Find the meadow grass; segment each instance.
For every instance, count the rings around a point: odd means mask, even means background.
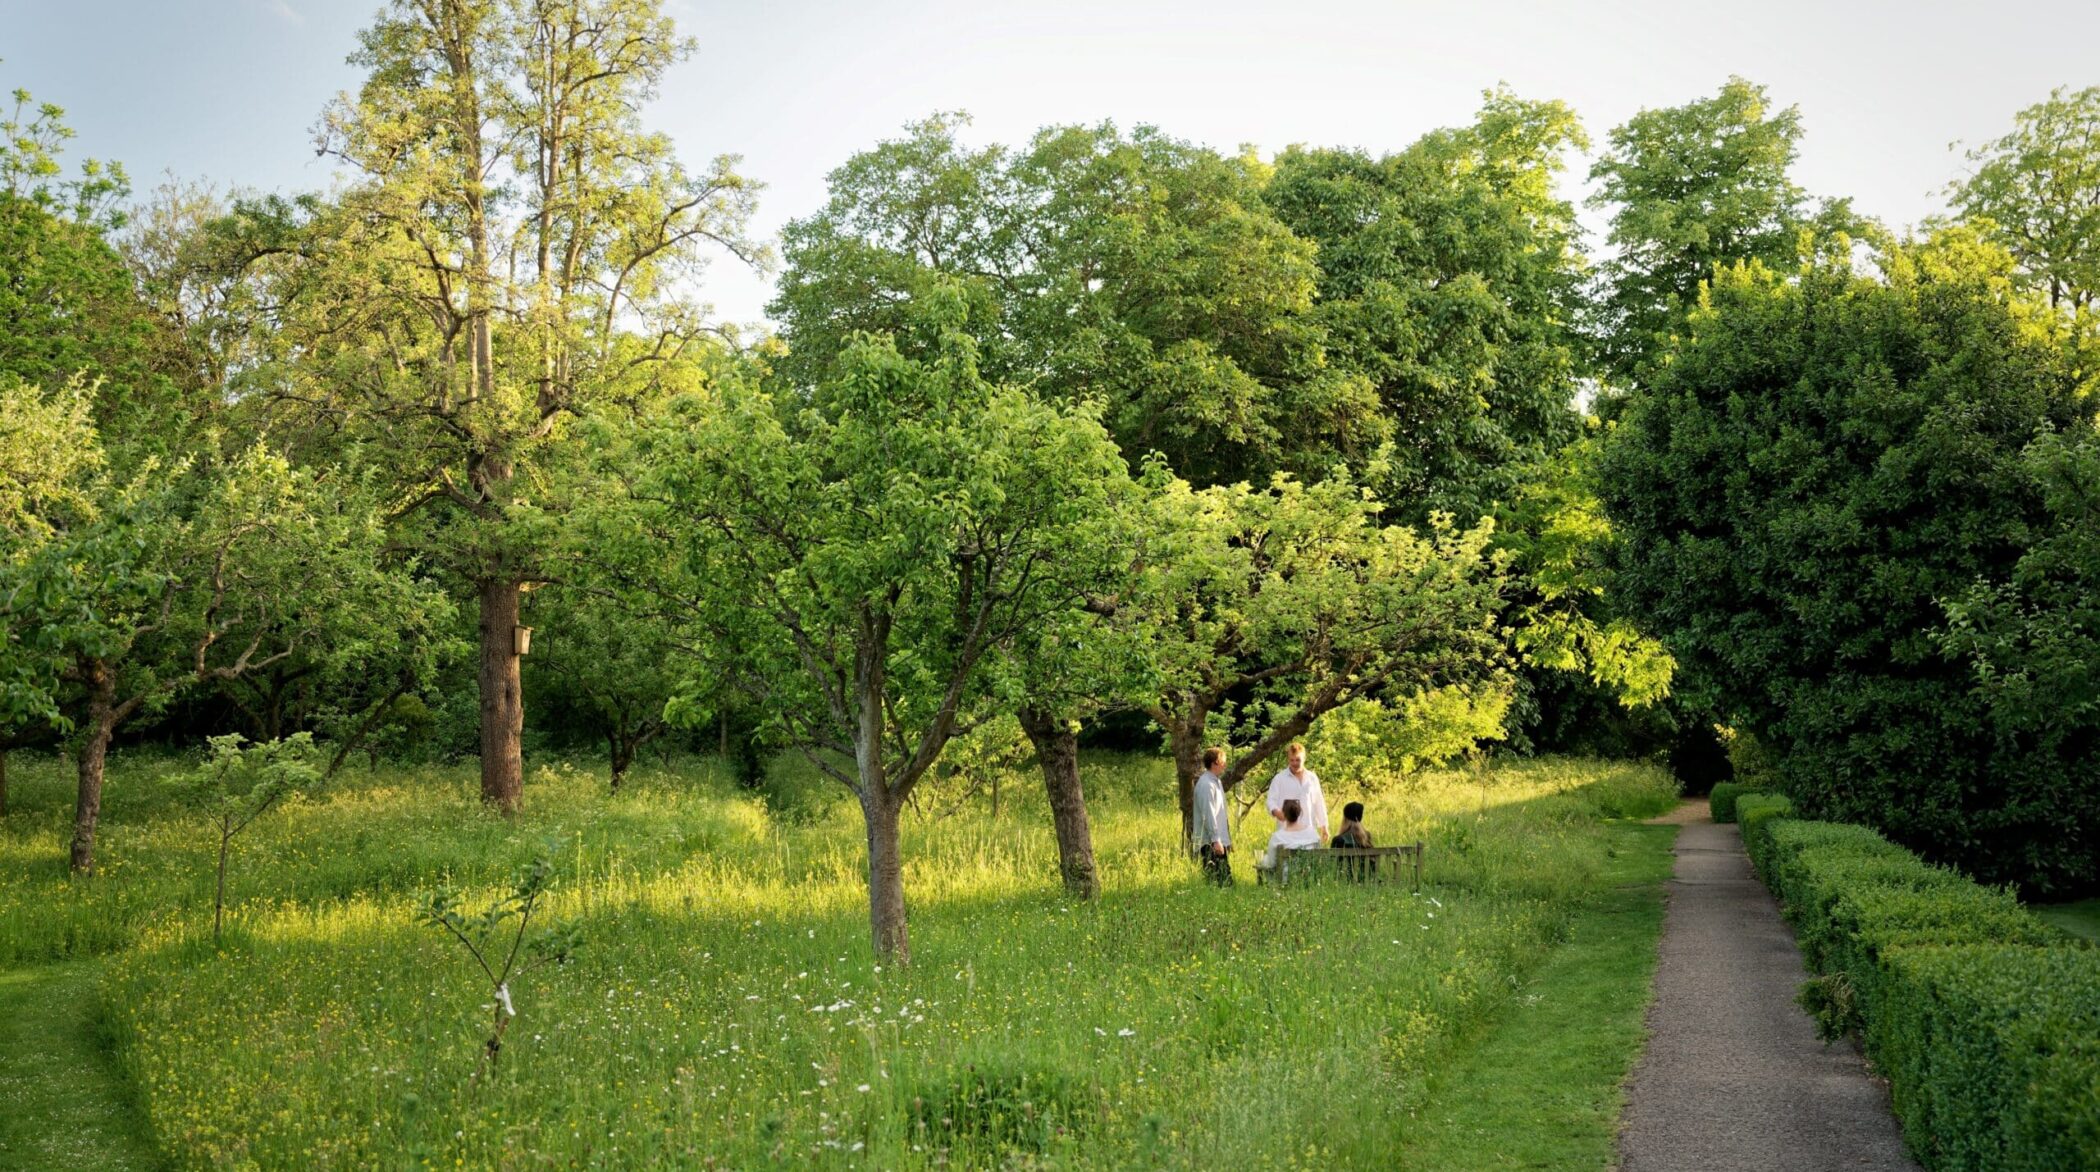
[[[1423,777],[1364,796],[1381,841],[1427,840],[1425,892],[1335,882],[1280,891],[1251,885],[1259,810],[1243,821],[1238,888],[1209,888],[1179,852],[1167,765],[1149,757],[1098,757],[1086,763],[1104,892],[1092,905],[1062,899],[1041,792],[1016,776],[999,817],[976,805],[948,818],[913,817],[905,830],[913,965],[878,966],[867,947],[862,834],[850,806],[789,820],[703,766],[637,775],[619,796],[581,768],[540,769],[528,781],[526,814],[509,823],[480,809],[467,770],[385,770],[355,777],[258,822],[237,851],[226,942],[209,943],[211,841],[200,822],[154,804],[156,762],[114,776],[100,875],[64,876],[64,779],[53,764],[20,770],[19,809],[0,834],[0,934],[8,964],[108,953],[101,991],[104,1026],[159,1147],[178,1166],[663,1166],[1011,1167],[1388,1166],[1418,1132],[1431,1072],[1529,990],[1540,961],[1623,883],[1624,820],[1667,809],[1675,787],[1650,766],[1555,761]],[[556,914],[582,918],[588,942],[574,960],[515,989],[518,1015],[493,1078],[478,1073],[490,1006],[458,946],[413,921],[417,892],[445,878],[491,896],[542,840],[559,842]]]

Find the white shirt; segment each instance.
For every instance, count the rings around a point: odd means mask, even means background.
[[[1204,770],[1195,781],[1192,826],[1192,846],[1198,849],[1213,841],[1229,848],[1232,842],[1226,804],[1220,779],[1209,770]]]
[[[1261,864],[1265,868],[1274,868],[1278,850],[1316,849],[1322,846],[1322,834],[1301,816],[1299,827],[1295,829],[1281,826],[1272,833]]]
[[[1303,778],[1294,776],[1287,766],[1274,776],[1267,791],[1266,807],[1273,814],[1280,813],[1282,804],[1285,800],[1295,799],[1301,802],[1303,822],[1323,837],[1329,824],[1328,812],[1318,775],[1308,768],[1303,771]]]

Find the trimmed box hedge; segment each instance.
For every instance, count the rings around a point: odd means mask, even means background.
[[[2024,908],[2010,890],[1980,886],[1954,870],[1931,865],[1864,826],[1792,820],[1782,797],[1742,794],[1736,804],[1747,850],[1796,929],[1806,963],[1820,976],[1804,989],[1802,999],[1828,1034],[1857,1028],[1874,1063],[1890,1081],[1893,1104],[1914,1154],[1933,1170],[2100,1168],[2100,950],[2068,939]]]
[[[1736,821],[1736,805],[1740,796],[1765,792],[1756,786],[1734,782],[1724,782],[1714,785],[1709,794],[1709,807],[1712,820],[1717,823],[1730,823]]]
[[[1984,1172],[2040,1172],[2100,1168],[2100,952],[2090,948],[1987,946],[1897,948],[1889,958],[1891,994],[1881,1000],[1867,1026],[1868,1048],[1890,1080],[1893,1102],[1913,1151],[1932,1169]]]

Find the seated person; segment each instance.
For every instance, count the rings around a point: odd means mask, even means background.
[[[1264,870],[1275,868],[1278,850],[1318,849],[1321,845],[1319,832],[1305,819],[1303,805],[1296,799],[1287,799],[1280,804],[1281,822],[1273,833],[1259,863]]]
[[[1376,844],[1362,824],[1364,808],[1361,802],[1351,801],[1343,808],[1344,820],[1341,831],[1334,836],[1330,845],[1334,848],[1370,849]],[[1360,879],[1374,873],[1378,860],[1374,858],[1356,858],[1342,860],[1346,873]]]

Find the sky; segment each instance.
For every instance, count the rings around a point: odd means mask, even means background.
[[[2013,0],[1987,6],[1938,0],[1704,3],[1699,0],[1476,0],[1472,2],[1067,0],[1051,2],[665,0],[698,51],[675,69],[644,116],[694,165],[720,154],[742,155],[742,173],[765,184],[755,228],[762,237],[824,202],[826,173],[852,155],[934,111],[968,110],[971,142],[1021,142],[1043,125],[1113,119],[1233,151],[1250,143],[1267,155],[1297,142],[1394,152],[1433,128],[1469,122],[1484,89],[1507,82],[1519,95],[1568,101],[1597,141],[1635,112],[1712,94],[1732,73],[1765,85],[1778,105],[1799,105],[1806,128],[1795,178],[1815,196],[1852,195],[1859,210],[1903,227],[1943,210],[1942,189],[1964,169],[1955,141],[1973,144],[2004,134],[2016,112],[2059,86],[2100,86],[2100,4],[2092,0]],[[347,59],[379,0],[0,0],[0,91],[23,87],[66,108],[78,155],[122,161],[142,192],[168,175],[281,192],[327,187],[331,169],[313,153],[311,129],[328,99],[360,81]],[[727,322],[761,321],[771,278],[724,257],[709,270],[703,294]],[[1572,165],[1568,194],[1580,198],[1586,159]]]

